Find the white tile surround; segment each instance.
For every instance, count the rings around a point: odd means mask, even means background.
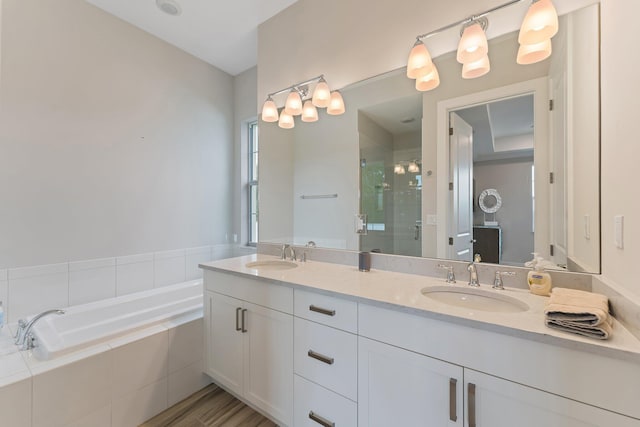
[[[0,269],[0,299],[3,303],[6,323],[13,323],[24,317],[52,308],[62,308],[141,291],[202,277],[202,271],[198,268],[198,264],[209,261],[253,252],[253,248],[238,248],[231,245],[222,244],[149,253],[55,264],[5,269]]]
[[[5,376],[12,373],[4,365],[0,371],[0,425],[41,427],[60,426],[125,427],[138,425],[208,384],[210,380],[203,373],[202,318],[187,317],[171,321],[136,332],[123,337],[48,361],[40,361],[23,352],[0,355],[0,364],[13,360],[21,375]],[[8,330],[0,332],[0,349],[6,349],[11,336]]]

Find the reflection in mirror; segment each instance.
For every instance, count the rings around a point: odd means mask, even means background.
[[[553,55],[543,62],[524,66],[515,64],[518,47],[516,32],[490,39],[491,72],[477,79],[462,79],[454,51],[433,59],[440,71],[441,85],[431,92],[419,93],[401,69],[357,83],[341,90],[348,110],[343,116],[327,117],[286,130],[261,121],[261,241],[303,244],[312,239],[321,247],[355,250],[369,250],[427,257],[469,260],[479,252],[483,261],[520,266],[533,251],[572,271],[600,271],[599,165],[599,8],[597,4],[560,17],[560,30],[553,40]],[[497,212],[485,212],[478,206],[481,192],[494,189],[503,201]],[[354,233],[354,214],[368,214],[367,235]],[[449,127],[457,128],[463,136],[466,122],[467,146],[462,135],[455,151],[450,151]],[[302,199],[302,195],[339,194],[333,199]],[[485,208],[498,202],[484,197]],[[555,107],[549,111],[550,97]]]
[[[422,142],[421,131],[422,103],[420,94],[359,109],[358,120],[358,129],[361,164],[360,179],[360,210],[368,216],[367,234],[360,236],[359,250],[414,256],[421,256],[421,212],[422,174],[427,172],[421,170],[422,160],[421,150]]]

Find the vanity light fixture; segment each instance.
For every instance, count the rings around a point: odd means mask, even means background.
[[[407,168],[408,172],[413,173],[419,173],[420,171],[420,169],[418,165],[416,160],[410,162]]]
[[[466,64],[475,62],[487,56],[488,52],[488,43],[485,32],[488,25],[488,20],[485,16],[479,19],[463,25],[461,32],[461,39],[460,39],[457,51],[457,61],[462,64]]]
[[[299,115],[302,122],[314,122],[318,120],[318,113],[317,108],[327,108],[327,113],[331,115],[337,115],[345,113],[344,101],[339,91],[331,92],[323,74],[312,79],[295,84],[275,92],[269,93],[266,100],[263,105],[261,119],[266,122],[278,122],[279,127],[287,129],[293,128],[295,124],[294,116]],[[273,98],[275,96],[289,91],[284,107],[278,115],[278,108]],[[309,97],[310,87],[315,83],[313,95]]]
[[[304,104],[301,119],[304,122],[314,122],[318,120],[318,113],[316,107],[311,100],[306,100]]]
[[[519,43],[525,45],[537,44],[550,39],[558,32],[558,18],[556,10],[551,0],[534,0],[528,10],[522,23],[518,39]]]
[[[269,96],[263,105],[262,112],[262,120],[266,122],[278,122],[278,110],[276,105],[271,96]]]
[[[531,64],[542,61],[550,56],[552,51],[551,38],[558,32],[558,18],[556,10],[551,0],[534,0],[529,8],[521,26],[518,39],[520,45],[517,56],[517,63],[522,65]]]
[[[396,164],[394,167],[394,173],[399,175],[403,175],[406,173],[405,168],[404,166],[400,164]]]
[[[293,87],[286,100],[284,111],[290,115],[294,116],[302,114],[302,108],[303,106],[301,97],[299,92]]]
[[[331,92],[330,101],[329,105],[327,108],[327,114],[332,115],[339,115],[345,113],[345,108],[344,101],[339,91],[335,91]]]
[[[523,0],[511,0],[488,10],[484,11],[425,34],[418,35],[410,53],[407,63],[407,77],[417,80],[415,86],[418,91],[426,91],[438,88],[440,81],[437,68],[433,61],[423,40],[455,27],[461,26],[461,37],[457,49],[456,58],[463,66],[461,76],[465,79],[477,78],[486,74],[490,71],[490,61],[488,55],[488,44],[486,36],[486,30],[488,26],[488,15],[494,12],[520,2]],[[516,60],[518,64],[530,64],[541,61],[549,57],[551,53],[551,44],[550,39],[558,32],[558,17],[551,0],[532,0],[532,3],[523,21],[518,39],[520,46]]]
[[[278,123],[278,126],[284,129],[290,129],[294,127],[295,126],[294,117],[285,111],[283,110],[280,115]]]

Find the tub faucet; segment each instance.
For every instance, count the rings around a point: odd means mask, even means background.
[[[28,350],[34,348],[33,337],[31,330],[36,322],[42,318],[50,314],[56,314],[60,315],[65,314],[65,311],[60,309],[54,309],[45,311],[35,316],[28,322],[21,318],[18,323],[18,330],[15,337],[15,345],[21,346],[20,350]]]

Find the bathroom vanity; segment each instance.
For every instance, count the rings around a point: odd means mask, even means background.
[[[201,264],[205,271],[205,371],[214,381],[283,426],[467,426],[471,427],[554,426],[640,426],[640,409],[636,403],[640,392],[640,342],[617,321],[611,341],[600,342],[551,330],[543,326],[544,299],[519,289],[492,290],[489,284],[480,286],[484,297],[498,301],[495,306],[463,306],[433,297],[433,293],[468,292],[465,279],[449,286],[442,278],[377,270],[362,274],[353,266],[312,261],[305,263],[282,263],[275,257],[260,254]]]

